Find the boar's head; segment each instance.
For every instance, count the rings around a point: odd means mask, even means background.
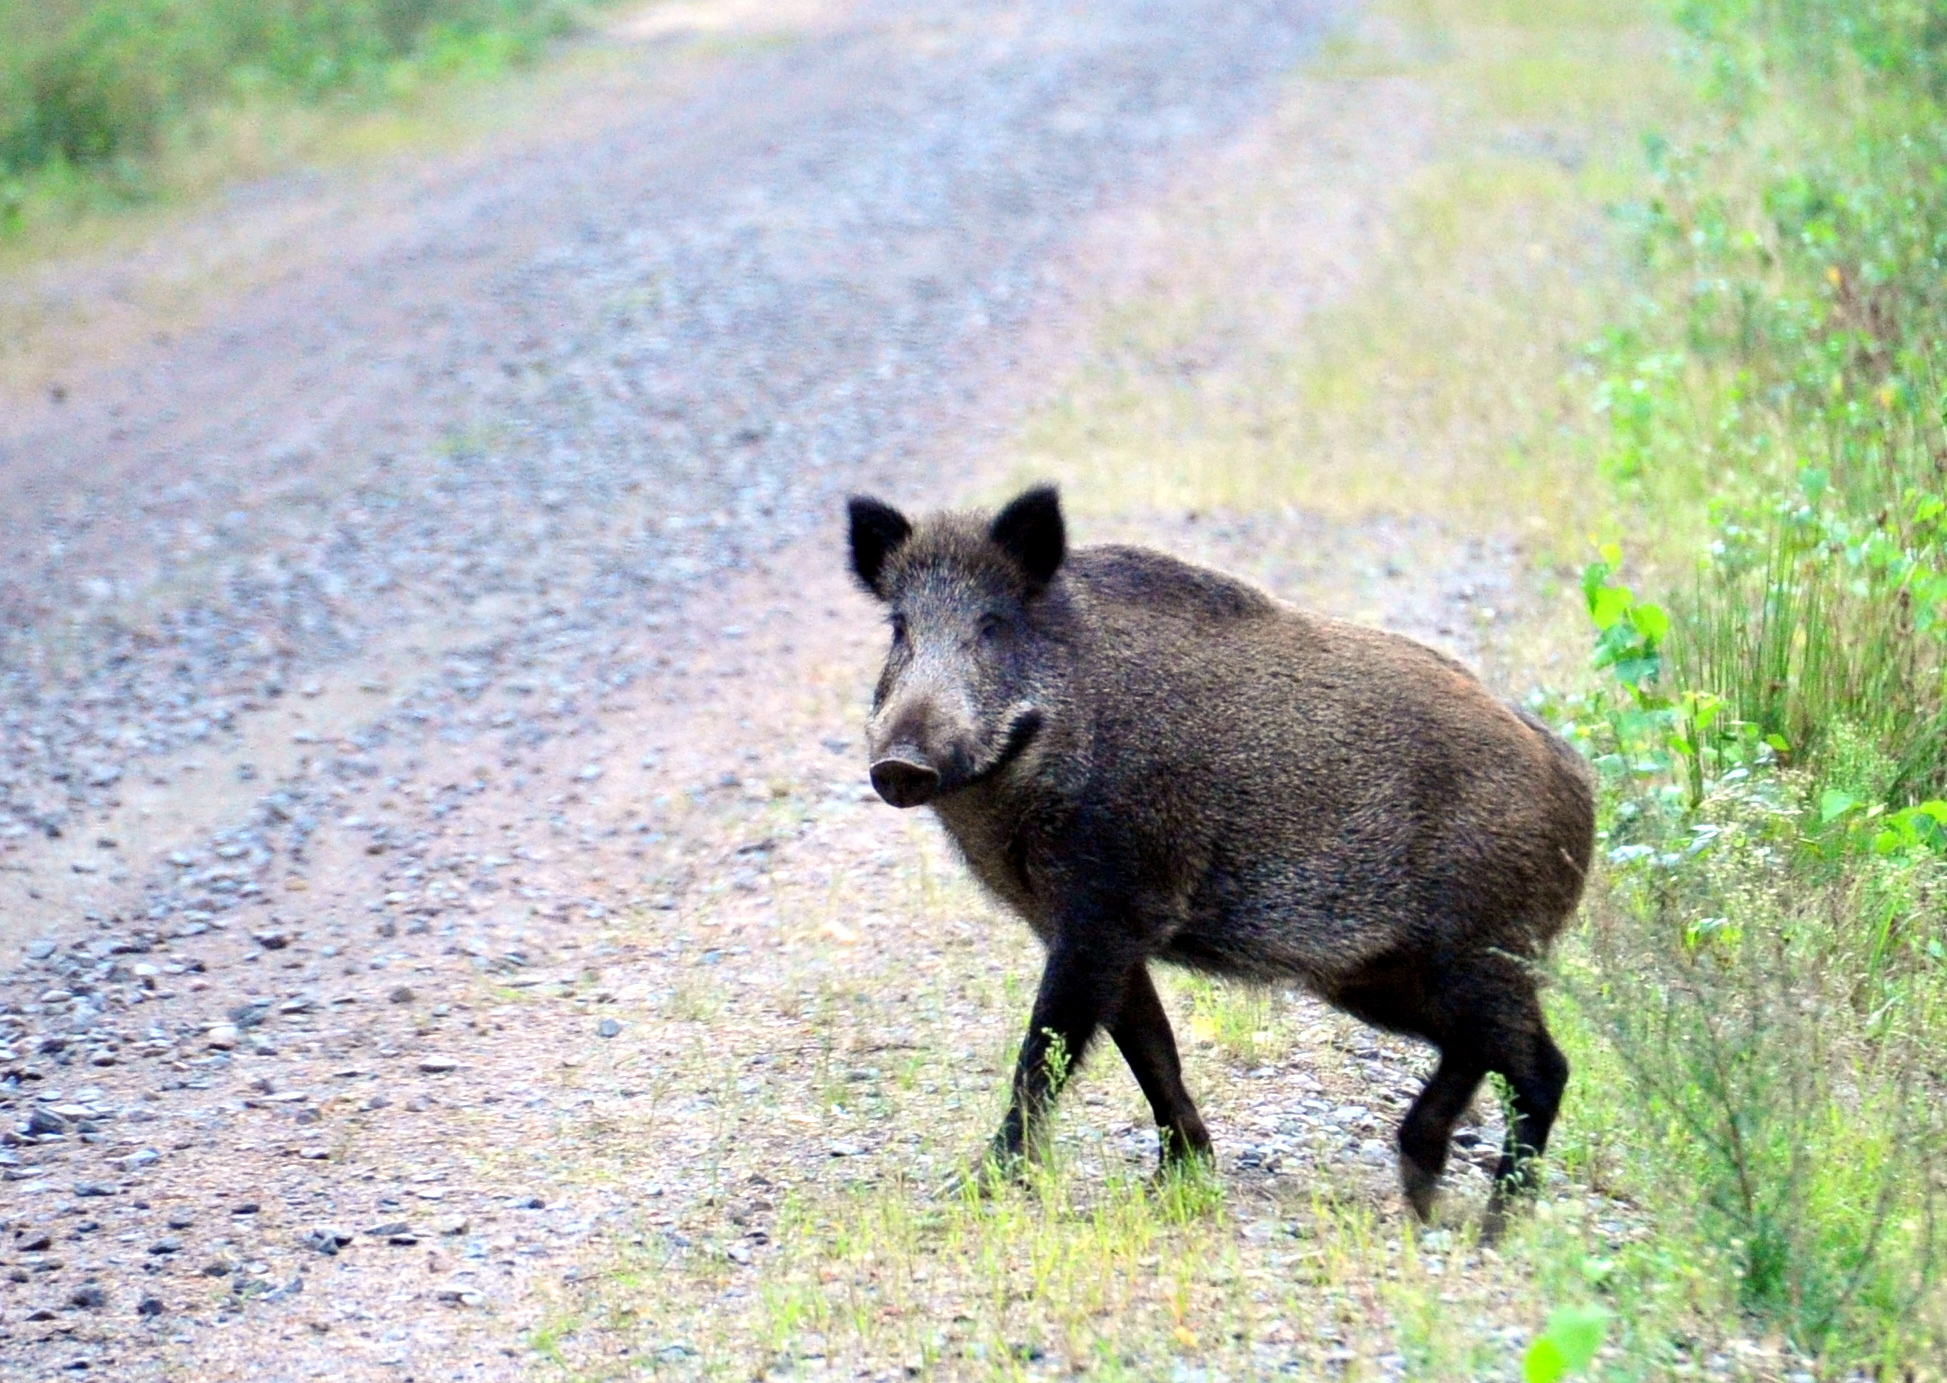
[[[850,501],[850,541],[854,574],[887,608],[892,647],[878,682],[867,736],[873,787],[894,807],[915,807],[993,777],[1024,754],[1044,725],[1049,692],[1061,663],[1062,602],[1056,577],[1065,553],[1065,531],[1056,490],[1039,486],[1020,495],[989,521],[962,513],[936,516],[914,524],[896,510],[871,498]]]

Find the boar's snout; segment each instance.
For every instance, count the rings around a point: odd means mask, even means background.
[[[881,758],[870,766],[870,779],[874,788],[884,801],[895,807],[908,808],[924,805],[934,797],[940,785],[940,773],[908,751]]]

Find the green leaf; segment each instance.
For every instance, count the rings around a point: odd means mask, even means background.
[[[1822,793],[1820,801],[1820,824],[1828,824],[1858,807],[1860,803],[1858,798],[1841,790],[1828,788]]]
[[[1609,565],[1599,560],[1586,565],[1582,573],[1581,584],[1585,599],[1592,610],[1598,592],[1605,586],[1611,573]]]
[[[1629,611],[1630,620],[1638,632],[1647,641],[1652,644],[1660,642],[1668,632],[1670,624],[1668,616],[1660,606],[1650,603],[1636,603]]]
[[[1602,586],[1590,593],[1589,602],[1590,618],[1598,630],[1606,631],[1623,619],[1629,612],[1632,596],[1628,588],[1616,586]]]
[[[1522,1369],[1523,1383],[1556,1383],[1568,1374],[1568,1365],[1560,1347],[1551,1337],[1544,1335],[1534,1341],[1524,1355]]]
[[[1600,1306],[1561,1307],[1551,1314],[1544,1338],[1553,1340],[1558,1349],[1567,1372],[1580,1372],[1592,1363],[1604,1339],[1609,1313]]]

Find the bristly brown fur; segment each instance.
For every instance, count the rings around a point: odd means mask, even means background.
[[[1453,1126],[1490,1070],[1507,1077],[1514,1109],[1495,1200],[1527,1183],[1527,1163],[1544,1149],[1568,1071],[1543,1022],[1534,967],[1576,908],[1593,850],[1593,798],[1586,765],[1542,724],[1495,699],[1463,665],[1405,637],[1307,614],[1229,576],[1134,546],[1068,548],[1054,491],[1035,490],[991,520],[959,513],[923,519],[882,552],[872,546],[905,520],[876,502],[854,502],[854,565],[891,611],[895,638],[877,691],[869,736],[875,785],[895,805],[932,804],[979,881],[1027,921],[1048,948],[1048,961],[996,1151],[1018,1156],[1056,1093],[1047,1052],[1056,1039],[1077,1062],[1106,1026],[1153,1104],[1168,1156],[1205,1153],[1210,1139],[1182,1082],[1173,1037],[1145,968],[1154,959],[1250,980],[1298,983],[1365,1021],[1433,1043],[1442,1060],[1399,1130],[1402,1176],[1415,1210],[1428,1214]]]

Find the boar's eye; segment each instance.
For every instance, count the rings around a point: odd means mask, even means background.
[[[908,636],[908,626],[906,618],[902,613],[894,612],[890,617],[890,623],[894,645],[905,644]]]
[[[1005,623],[1002,617],[996,614],[989,613],[981,617],[978,626],[978,635],[981,641],[990,643],[999,640],[1005,629]]]

